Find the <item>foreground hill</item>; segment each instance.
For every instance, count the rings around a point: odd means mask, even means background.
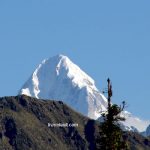
[[[13,97],[4,97],[0,98],[0,150],[61,150],[59,149],[68,150],[88,150],[88,149],[92,150],[97,149],[97,144],[95,142],[98,137],[98,122],[97,122],[86,117],[75,111],[62,102],[60,101],[49,101],[41,100],[23,95],[19,96]],[[143,137],[135,133],[125,133],[125,136],[127,139],[131,149],[150,149],[150,140]],[[64,127],[57,127],[62,125]],[[51,127],[55,124],[55,127]]]

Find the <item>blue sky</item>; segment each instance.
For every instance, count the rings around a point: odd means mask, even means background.
[[[21,0],[23,1],[17,0],[1,0],[0,3],[0,81],[0,96],[17,95],[18,91],[31,74],[38,64],[44,59],[60,53],[66,55],[92,77],[96,82],[96,84],[100,90],[104,89],[107,85],[106,81],[107,77],[111,78],[113,85],[114,92],[113,101],[119,104],[121,101],[125,100],[128,104],[127,110],[144,119],[149,119],[150,109],[149,110],[150,102],[150,49],[150,1],[128,0],[124,1],[116,0],[111,1],[93,0],[78,0],[74,1],[66,0]]]

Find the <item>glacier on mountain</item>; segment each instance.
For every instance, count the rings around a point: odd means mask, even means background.
[[[89,117],[93,119],[96,119],[100,117],[101,112],[102,112],[106,111],[107,107],[107,100],[104,95],[100,93],[100,91],[96,88],[94,80],[84,72],[76,65],[66,56],[62,55],[56,55],[56,56],[43,60],[42,62],[33,73],[26,83],[24,84],[19,93],[38,98],[46,99],[61,100],[76,110],[84,115]],[[141,120],[138,118],[133,116],[128,112],[124,112],[126,119],[125,123],[124,123],[126,128],[131,129],[132,129],[132,126],[136,128],[140,131],[144,131],[150,122]]]

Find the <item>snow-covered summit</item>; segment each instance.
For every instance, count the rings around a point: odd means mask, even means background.
[[[106,111],[107,107],[107,100],[104,95],[100,93],[100,91],[96,88],[94,80],[84,72],[76,65],[66,56],[62,55],[56,55],[56,56],[43,60],[42,62],[32,74],[30,78],[28,80],[23,86],[20,91],[19,94],[23,94],[34,97],[39,98],[45,99],[62,100],[77,111],[91,118],[96,119],[100,117],[100,112],[105,111]],[[144,131],[150,122],[141,120],[128,112],[124,112],[123,114],[126,118],[126,123],[125,121],[124,126],[127,130],[131,130],[134,128],[132,127],[137,128],[140,132]]]
[[[53,57],[42,61],[42,62],[33,73],[29,79],[24,85],[20,91],[20,94],[24,94],[30,96],[38,98],[50,99],[61,100],[63,101],[72,107],[76,110],[87,116],[91,118],[97,119],[99,116],[99,112],[101,111],[105,111],[107,106],[107,101],[105,97],[99,92],[95,85],[94,80],[85,73],[66,56],[62,55],[57,55]]]
[[[125,130],[134,131],[136,131],[141,132],[145,130],[150,123],[150,121],[146,120],[148,121],[144,120],[142,120],[139,118],[135,116],[129,112],[128,111],[124,111],[122,114],[122,117],[123,115],[126,119],[125,122],[122,122],[124,126]]]

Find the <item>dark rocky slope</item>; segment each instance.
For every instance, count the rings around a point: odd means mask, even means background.
[[[66,150],[85,150],[89,149],[92,150],[97,149],[96,146],[95,139],[98,138],[98,122],[97,122],[86,117],[75,111],[62,102],[60,101],[52,101],[40,100],[23,95],[22,96],[10,97],[6,97],[0,98],[0,150],[61,150],[59,149]],[[131,149],[150,149],[150,140],[143,137],[137,134],[133,133],[125,133]],[[79,125],[75,127],[48,127],[48,123],[66,123],[70,124],[74,123]]]

